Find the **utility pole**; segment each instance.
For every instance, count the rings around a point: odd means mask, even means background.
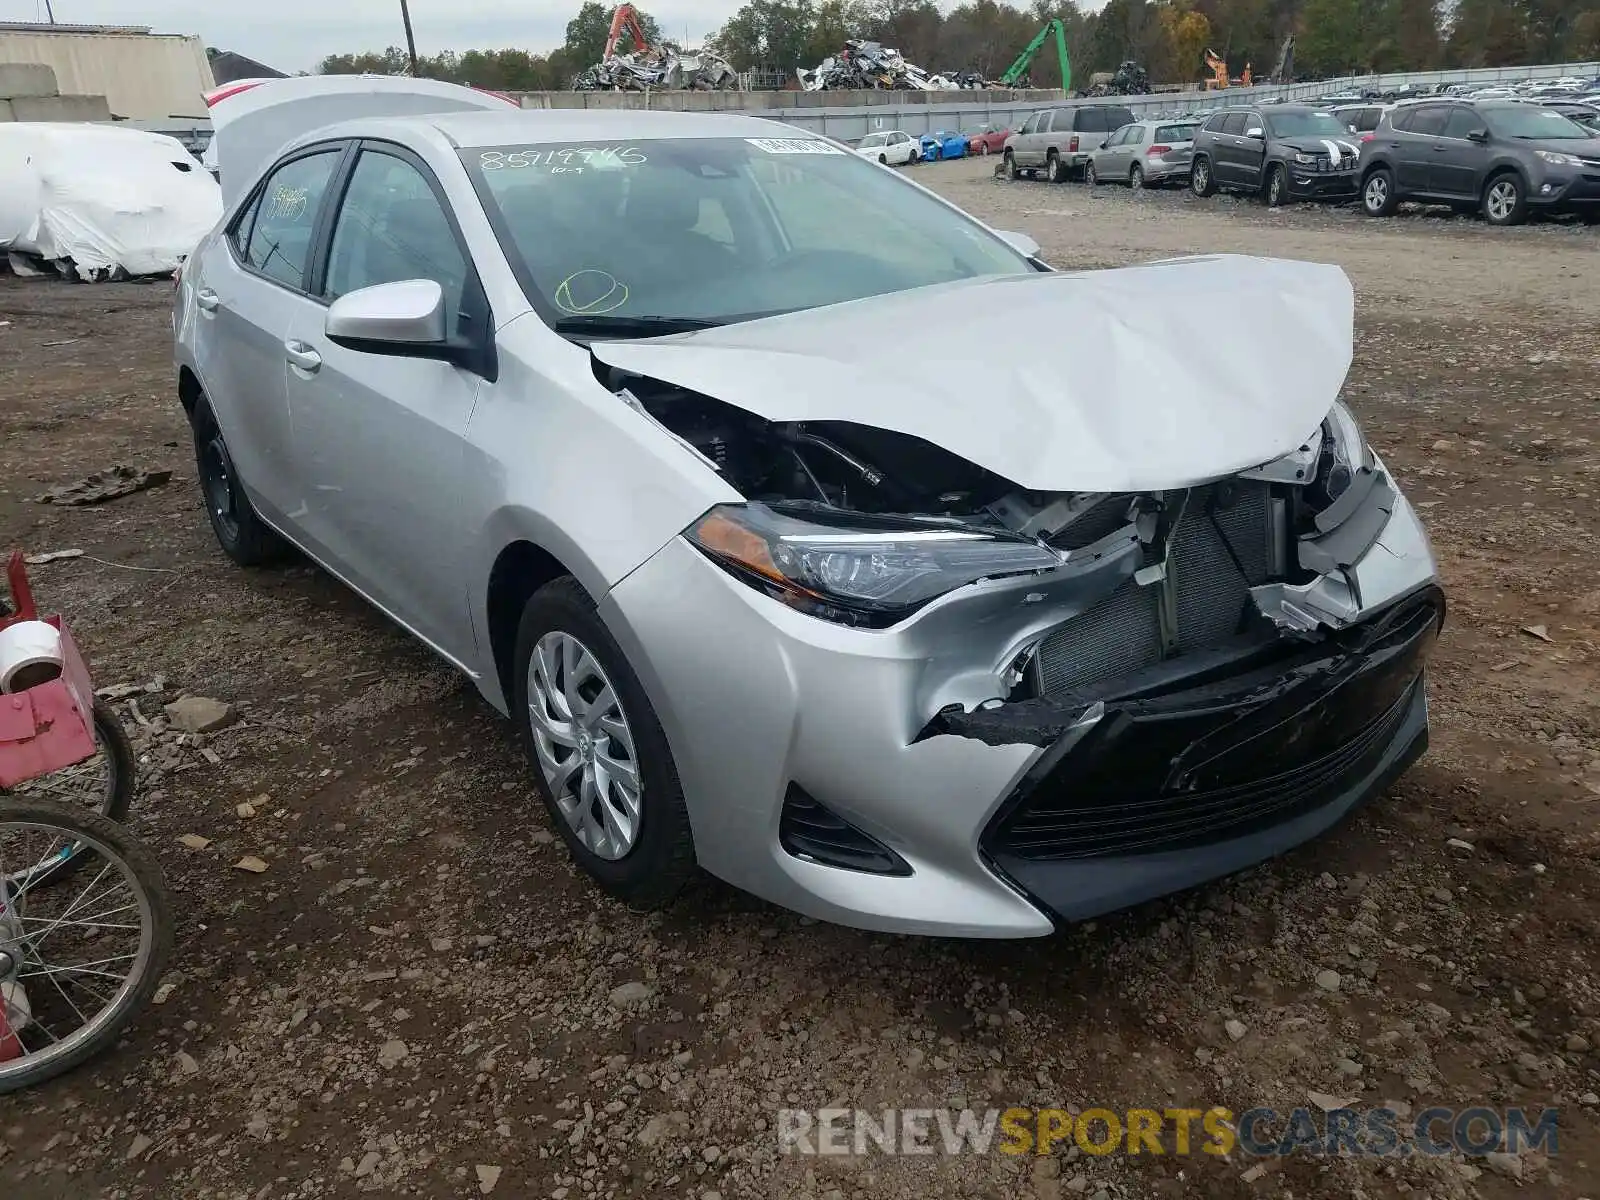
[[[404,24],[411,75],[414,79],[420,77],[414,34],[407,0],[399,0]]]
[[[45,0],[45,6],[48,22],[52,25],[56,23],[53,13],[53,9],[51,0]]]

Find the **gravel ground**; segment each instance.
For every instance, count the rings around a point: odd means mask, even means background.
[[[1321,841],[1251,873],[1032,944],[938,942],[877,936],[803,921],[705,879],[666,915],[634,915],[575,876],[535,802],[509,731],[465,683],[315,568],[239,572],[211,544],[169,375],[166,285],[71,286],[0,278],[0,543],[88,553],[35,569],[41,600],[70,614],[101,683],[141,687],[119,705],[141,753],[142,790],[133,824],[167,869],[182,919],[170,985],[115,1052],[38,1093],[0,1100],[0,1195],[23,1198],[424,1196],[913,1198],[1478,1197],[1600,1195],[1597,815],[1600,811],[1600,453],[1599,239],[1594,230],[1550,222],[1507,231],[1416,212],[1380,224],[1351,212],[996,180],[984,160],[918,167],[914,175],[999,227],[1027,230],[1056,265],[1108,266],[1192,251],[1238,251],[1339,262],[1358,292],[1356,361],[1345,393],[1432,528],[1452,606],[1431,679],[1434,748],[1391,792]],[[1560,1152],[1553,1157],[1337,1159],[1087,1155],[1063,1142],[1050,1157],[780,1157],[773,1128],[780,1107],[1296,1107],[1331,1095],[1365,1104],[1560,1107]],[[117,463],[175,472],[169,484],[90,509],[37,504],[38,493]],[[162,704],[186,693],[232,704],[237,722],[200,738],[165,729]],[[264,874],[232,868],[246,854],[265,860]]]

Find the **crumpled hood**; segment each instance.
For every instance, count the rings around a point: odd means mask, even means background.
[[[958,454],[1026,489],[1048,491],[1135,491],[1187,486],[1269,462],[1295,450],[1329,412],[1348,370],[1352,355],[1353,291],[1341,268],[1321,264],[1225,255],[1180,259],[1115,270],[994,277],[906,291],[672,337],[593,343],[592,352],[602,363],[702,393],[774,421],[850,421],[913,435]]]
[[[1331,158],[1350,159],[1359,157],[1360,148],[1354,141],[1344,137],[1322,137],[1306,135],[1277,140],[1278,144],[1284,148],[1312,154],[1324,154]]]

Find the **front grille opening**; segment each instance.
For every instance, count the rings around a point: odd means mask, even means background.
[[[1274,519],[1275,498],[1266,482],[1234,479],[1192,489],[1171,537],[1169,562],[1175,606],[1175,646],[1167,646],[1162,627],[1162,585],[1141,586],[1130,580],[1085,612],[1058,627],[1044,639],[1034,660],[1034,694],[1048,695],[1115,678],[1156,665],[1165,658],[1213,647],[1246,629],[1252,609],[1248,589],[1271,580],[1287,549],[1276,544],[1288,536],[1281,521]],[[1097,508],[1067,528],[1066,534],[1100,532],[1102,513]],[[1119,519],[1125,519],[1127,496],[1102,506]],[[1176,502],[1181,493],[1171,493],[1168,500]]]
[[[780,821],[780,844],[787,853],[803,860],[841,869],[883,875],[906,876],[912,874],[911,867],[896,852],[825,807],[796,784],[791,783],[787,791]]]

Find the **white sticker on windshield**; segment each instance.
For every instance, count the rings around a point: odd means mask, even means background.
[[[811,139],[746,138],[748,143],[769,154],[843,154],[843,150],[827,141]]]

